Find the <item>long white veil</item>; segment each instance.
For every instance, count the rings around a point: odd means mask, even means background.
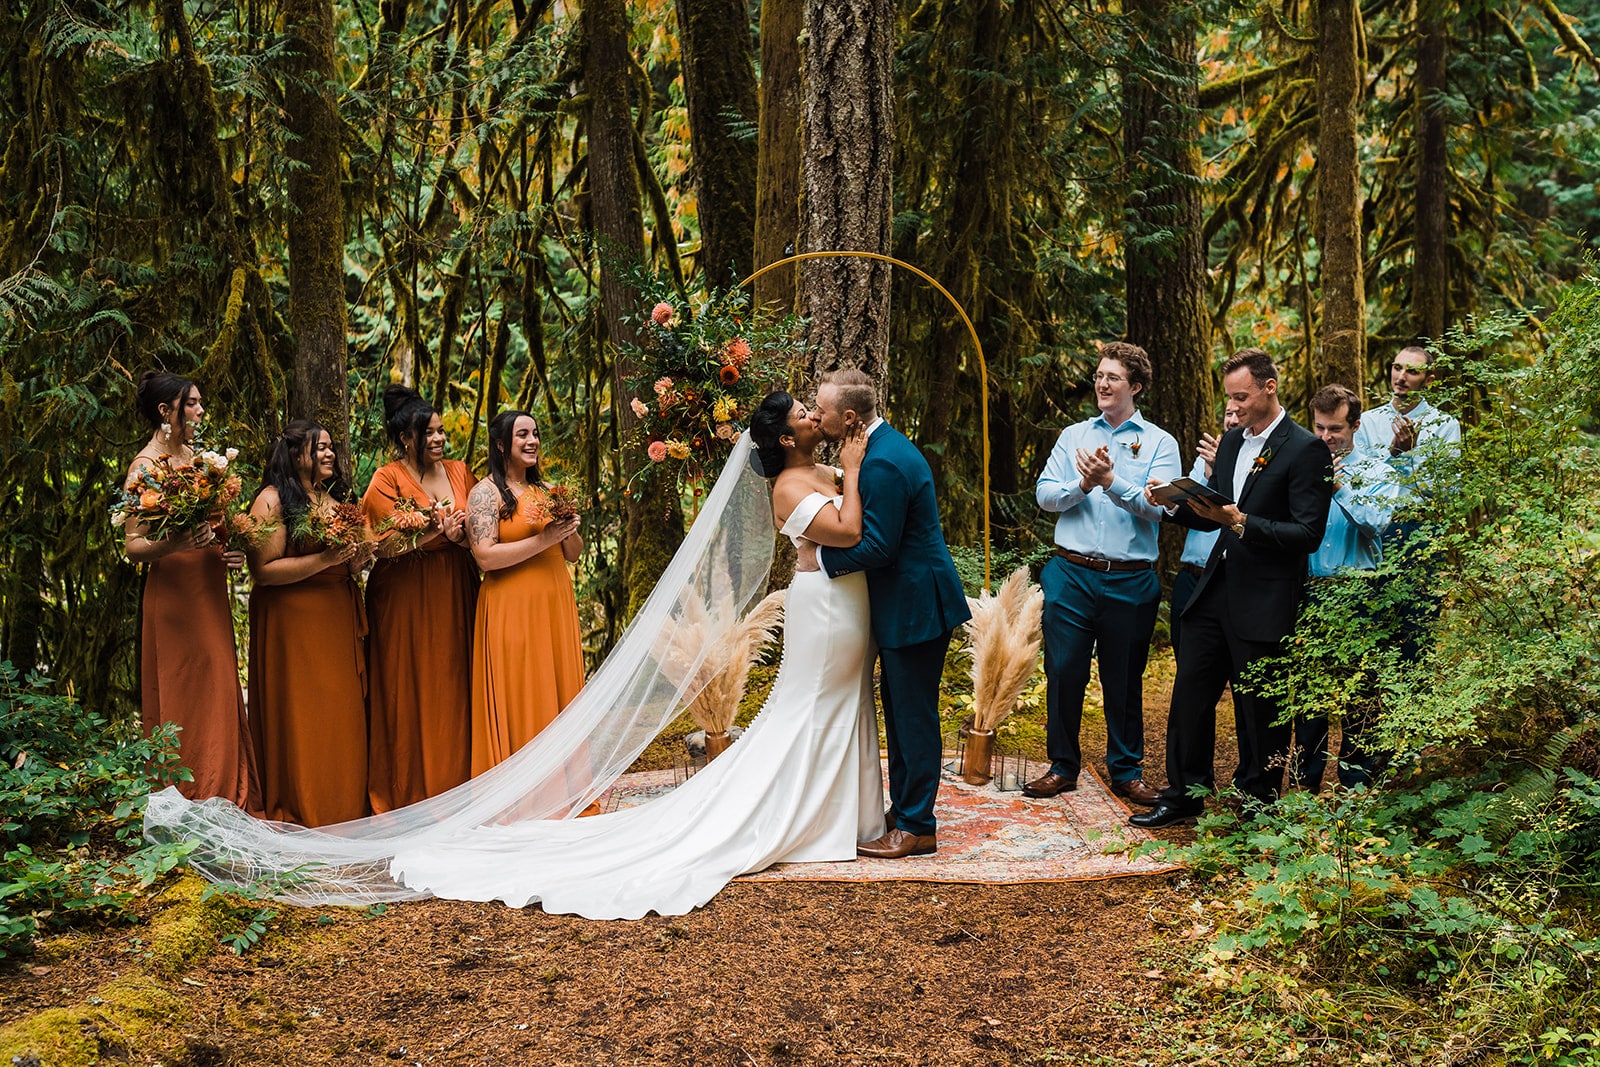
[[[582,691],[543,732],[504,763],[449,792],[386,814],[314,829],[256,819],[220,797],[193,803],[172,787],[149,796],[143,832],[152,842],[191,842],[190,865],[208,879],[227,886],[264,888],[274,898],[303,905],[332,904],[361,905],[423,896],[392,879],[389,864],[398,851],[441,840],[476,827],[572,816],[601,795],[694,696],[701,662],[765,590],[775,536],[767,483],[750,467],[750,434],[741,436],[693,526],[651,595]]]

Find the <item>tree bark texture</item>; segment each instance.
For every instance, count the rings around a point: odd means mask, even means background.
[[[893,0],[808,0],[806,14],[801,251],[849,250],[888,254],[890,237],[893,124],[892,92],[894,11]],[[882,261],[842,258],[813,260],[801,264],[797,312],[809,320],[807,342],[813,352],[813,375],[846,366],[859,368],[882,381],[888,349],[891,267]]]
[[[291,416],[315,419],[341,444],[348,439],[347,316],[343,263],[345,233],[341,185],[340,120],[333,92],[333,13],[331,0],[287,0],[283,8],[287,43],[286,125],[291,135],[287,151],[294,165],[289,175],[289,198],[294,206],[287,223],[290,326],[295,340],[295,378],[291,394]]]
[[[1203,431],[1217,432],[1200,183],[1198,112],[1199,71],[1196,61],[1196,13],[1190,4],[1168,0],[1137,0],[1124,6],[1143,48],[1130,50],[1124,81],[1124,147],[1128,184],[1125,286],[1127,312],[1126,339],[1148,351],[1154,371],[1150,395],[1138,398],[1144,414],[1176,437],[1187,457]]]
[[[754,254],[758,145],[732,127],[732,123],[755,124],[758,119],[758,101],[748,14],[744,0],[677,0],[683,73],[692,148],[692,160],[701,234],[700,267],[709,286],[726,290],[751,274]]]
[[[1412,297],[1413,330],[1419,338],[1440,339],[1446,329],[1449,313],[1449,260],[1450,252],[1449,161],[1445,116],[1439,102],[1447,90],[1448,37],[1444,18],[1446,7],[1444,0],[1420,0],[1418,7],[1418,50],[1414,107],[1416,136],[1416,182],[1415,199],[1416,229],[1413,248]]]
[[[761,68],[755,239],[755,267],[759,268],[796,253],[799,246],[802,156],[803,91],[801,80],[802,34],[806,0],[763,0],[760,27]],[[771,271],[753,284],[755,305],[770,309],[780,316],[794,311],[798,270],[793,266]]]
[[[1311,389],[1332,383],[1343,384],[1364,395],[1366,334],[1363,233],[1361,214],[1360,167],[1357,134],[1362,83],[1360,10],[1356,0],[1319,0],[1318,15],[1317,85],[1319,118],[1317,156],[1316,234],[1320,252],[1319,279],[1322,310],[1318,320],[1318,350]]]
[[[613,361],[613,408],[624,450],[623,475],[635,487],[629,495],[622,557],[630,616],[655,584],[682,538],[682,516],[674,487],[663,478],[632,478],[647,461],[629,441],[636,421],[627,403],[627,379],[637,372],[620,347],[635,340],[635,330],[623,317],[638,313],[641,295],[619,275],[619,270],[644,261],[644,235],[633,127],[631,61],[627,45],[628,24],[623,0],[586,0],[582,8],[582,28],[585,36],[584,81],[589,104],[587,169],[591,222],[602,252],[600,282],[603,322],[616,351]]]

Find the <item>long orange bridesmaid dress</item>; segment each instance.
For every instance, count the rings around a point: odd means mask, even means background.
[[[537,735],[582,688],[584,681],[583,653],[573,583],[559,543],[516,566],[485,573],[478,598],[473,649],[472,696],[472,773],[476,775],[501,762]],[[541,487],[529,486],[511,517],[500,520],[498,530],[501,543],[515,542],[540,533],[549,522],[548,498]]]
[[[152,562],[146,572],[141,611],[140,679],[142,724],[147,735],[165,721],[179,725],[180,762],[193,773],[193,781],[176,783],[183,794],[194,801],[219,796],[256,815],[262,811],[249,726],[239,682],[237,654],[228,595],[227,572],[219,546],[175,552]]]
[[[297,583],[253,586],[250,605],[249,710],[266,818],[320,827],[364,816],[368,811],[364,633],[366,629],[360,591],[346,565],[338,562]],[[286,556],[307,554],[322,547],[289,545]]]
[[[478,591],[478,572],[469,550],[440,536],[415,550],[376,560],[367,582],[369,710],[368,789],[372,810],[376,815],[435,796],[467,780],[471,771],[472,630]],[[394,514],[395,500],[406,496],[427,512],[434,503],[403,462],[395,461],[377,470],[361,503],[374,529]],[[475,480],[464,462],[443,460],[455,511],[462,512]]]

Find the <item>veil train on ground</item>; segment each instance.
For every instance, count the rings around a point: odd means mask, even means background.
[[[698,665],[765,591],[775,541],[768,485],[750,466],[751,438],[746,432],[738,441],[690,531],[651,595],[581,692],[540,735],[506,761],[474,779],[429,800],[380,815],[314,829],[257,819],[225,800],[190,801],[172,787],[149,796],[143,832],[152,842],[179,842],[193,846],[187,862],[203,876],[222,885],[263,889],[275,899],[302,905],[362,905],[426,896],[396,881],[389,872],[395,854],[476,828],[572,817],[607,790],[647,746],[690,702]]]

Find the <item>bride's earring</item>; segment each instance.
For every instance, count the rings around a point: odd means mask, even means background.
[[[172,428],[171,424],[167,422],[163,422],[160,427],[164,442],[170,443],[172,438]]]

